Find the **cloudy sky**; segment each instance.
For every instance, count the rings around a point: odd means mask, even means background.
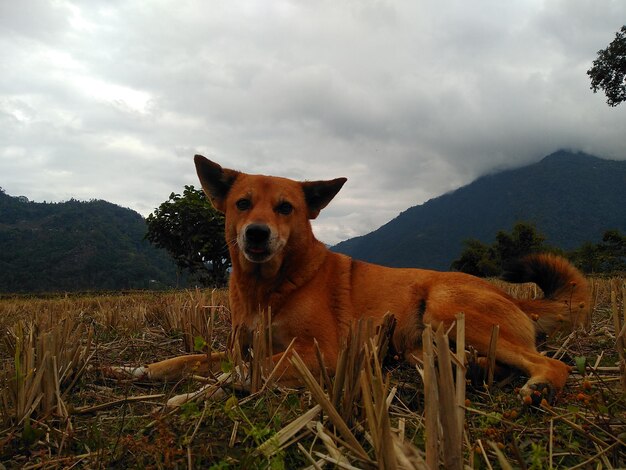
[[[374,230],[407,208],[468,183],[482,174],[531,163],[560,148],[581,150],[612,159],[626,159],[626,104],[610,109],[603,95],[591,93],[586,72],[599,49],[606,47],[626,20],[626,3],[622,0],[483,0],[470,2],[463,0],[302,0],[284,1],[182,0],[136,1],[0,0],[0,185],[9,195],[24,195],[34,201],[102,198],[148,215],[174,191],[180,192],[185,184],[197,184],[192,156],[199,152],[230,168],[302,179],[348,177],[347,185],[315,224],[318,237],[329,244]]]

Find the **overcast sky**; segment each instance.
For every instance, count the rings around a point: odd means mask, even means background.
[[[227,167],[254,173],[274,174],[299,179],[328,179],[346,175],[348,182],[315,224],[317,237],[330,244],[374,230],[407,208],[457,188],[486,173],[531,163],[561,148],[580,150],[611,159],[626,159],[626,104],[610,109],[603,94],[592,94],[586,73],[598,50],[606,47],[626,20],[626,1],[579,0],[405,1],[363,0],[168,1],[90,1],[0,0],[0,185],[8,194],[38,201],[105,199],[147,215],[173,192],[197,182],[192,156],[199,152]]]

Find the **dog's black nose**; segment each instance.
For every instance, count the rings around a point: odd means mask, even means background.
[[[265,243],[269,240],[271,232],[270,228],[264,224],[251,224],[246,228],[245,235],[246,241],[250,243],[259,245]]]

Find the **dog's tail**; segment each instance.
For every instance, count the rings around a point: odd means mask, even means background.
[[[530,317],[535,321],[537,333],[551,334],[558,330],[570,331],[580,326],[588,327],[590,323],[591,311],[591,292],[587,281],[580,271],[564,258],[556,255],[543,253],[530,255],[523,258],[506,266],[503,276],[504,280],[517,283],[534,282],[543,290],[544,297],[540,299],[528,300],[516,300],[519,307]]]

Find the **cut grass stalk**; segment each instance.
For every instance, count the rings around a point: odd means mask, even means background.
[[[437,346],[439,379],[440,407],[439,419],[442,426],[444,451],[444,463],[446,468],[451,469],[463,469],[462,448],[462,439],[463,423],[458,419],[459,415],[456,409],[457,403],[456,398],[457,394],[455,388],[452,371],[452,355],[449,348],[449,342],[448,337],[443,331],[443,325],[440,325],[436,332],[435,337]],[[463,380],[456,386],[465,387],[465,381]]]
[[[452,368],[452,361],[456,364],[457,368],[465,368],[459,357],[450,353],[448,336],[444,333],[443,325],[439,325],[433,339],[432,328],[428,324],[423,332],[422,338],[423,348],[423,374],[425,401],[426,462],[429,468],[438,468],[441,459],[446,468],[463,468],[462,450],[463,446],[463,414],[459,413],[457,408],[464,409],[465,403],[459,404],[459,397],[465,397],[465,391],[459,391],[458,387],[465,387],[465,377],[457,381],[456,387],[453,379]],[[464,333],[463,326],[457,327],[457,335]],[[436,351],[433,347],[433,340],[436,344]]]
[[[494,376],[496,365],[496,354],[497,344],[499,336],[499,325],[493,325],[492,328],[488,352],[487,359],[487,380],[486,382],[487,388],[491,388],[493,385]]]
[[[298,442],[297,446],[300,451],[311,465],[311,466],[303,470],[322,470],[322,466],[320,466],[320,464],[324,465],[322,461],[316,461],[310,453],[306,450],[302,444]]]
[[[478,439],[477,442],[478,445],[487,467],[489,470],[493,470],[493,468],[489,460],[483,444],[481,439]]]
[[[353,466],[340,460],[335,459],[329,456],[322,454],[321,452],[315,451],[314,453],[319,457],[327,462],[331,463],[337,466],[338,468],[348,470],[362,470],[362,468]]]
[[[612,316],[616,338],[616,348],[619,358],[620,378],[621,390],[626,392],[626,286],[621,285],[622,309],[623,311],[620,317],[618,302],[618,290],[619,288],[612,283],[611,286],[611,308]]]
[[[362,396],[362,400],[366,415],[370,433],[379,468],[392,470],[397,468],[397,461],[395,453],[395,447],[392,438],[386,396],[388,382],[383,381],[381,368],[376,369],[377,363],[374,359],[374,366],[366,367],[361,373],[360,377]],[[371,350],[366,346],[366,354],[372,355]]]
[[[496,455],[496,457],[500,466],[503,470],[513,470],[513,468],[510,463],[506,458],[505,456],[498,446],[493,442],[489,441],[488,444]]]
[[[326,448],[331,457],[339,461],[346,461],[347,463],[347,458],[342,454],[335,442],[334,436],[331,436],[326,430],[321,422],[317,421],[314,427],[314,430],[317,436],[322,442]],[[310,429],[313,430],[310,425],[309,426]]]
[[[150,395],[142,395],[129,397],[125,397],[121,399],[115,400],[97,405],[74,408],[69,408],[69,414],[75,415],[76,414],[89,414],[120,406],[126,403],[137,402],[143,402],[161,399],[167,395],[165,394],[154,394]]]
[[[52,320],[43,320],[39,323],[18,321],[5,337],[5,343],[13,357],[13,363],[5,372],[7,386],[1,391],[4,403],[8,405],[10,419],[18,423],[28,418],[34,413],[42,419],[53,414],[67,419],[68,414],[64,399],[75,384],[92,356],[90,352],[93,336],[91,329],[76,322],[74,318],[67,314],[52,325]],[[84,341],[76,340],[82,337]]]
[[[280,430],[268,440],[263,443],[257,448],[257,452],[262,454],[267,458],[269,458],[282,449],[282,446],[286,443],[298,433],[311,421],[317,416],[322,409],[322,407],[318,404]]]
[[[435,364],[435,355],[433,347],[433,342],[432,329],[429,324],[424,330],[422,335],[423,349],[423,371],[424,393],[425,423],[426,455],[426,463],[428,467],[432,469],[439,468],[439,458],[440,452],[439,445],[440,441],[439,408],[440,410],[438,385]]]
[[[322,408],[344,439],[345,439],[351,450],[359,458],[367,462],[371,462],[368,455],[331,402],[326,395],[296,351],[291,355],[290,361],[317,402]]]
[[[458,417],[457,419],[460,424],[460,432],[462,437],[464,417],[465,412],[466,389],[465,385],[467,370],[465,365],[466,363],[465,340],[465,318],[464,313],[459,313],[455,316],[456,320],[456,333],[455,337],[456,343],[456,357],[457,359],[455,380],[456,384],[456,404]]]

